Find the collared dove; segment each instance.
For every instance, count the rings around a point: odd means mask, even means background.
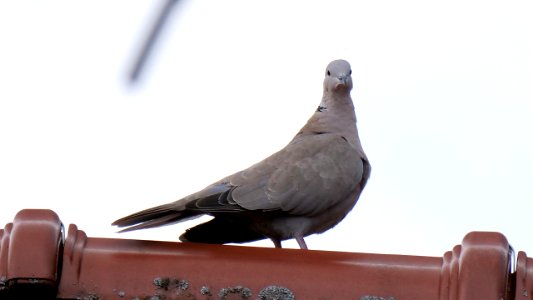
[[[272,240],[276,248],[281,248],[281,241],[294,238],[302,249],[308,249],[303,237],[324,232],[339,223],[355,205],[369,177],[371,168],[361,145],[356,125],[356,118],[350,92],[353,86],[349,62],[336,59],[327,66],[322,101],[307,123],[284,148],[250,167],[222,179],[199,191],[174,202],[147,209],[117,220],[112,224],[125,228],[120,232],[172,224],[206,214],[215,217],[209,221],[186,230],[180,237],[180,241],[217,244],[250,242],[267,238]]]

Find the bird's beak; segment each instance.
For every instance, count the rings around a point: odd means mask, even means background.
[[[343,74],[341,74],[341,75],[337,77],[338,81],[335,87],[338,88],[347,86],[346,85],[347,75]]]

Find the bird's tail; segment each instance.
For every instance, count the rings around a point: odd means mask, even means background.
[[[169,203],[144,210],[119,219],[111,224],[120,227],[127,227],[118,232],[126,232],[141,229],[143,229],[164,226],[169,225],[194,218],[198,217],[202,214],[200,213],[184,209],[177,209],[175,203]]]
[[[241,243],[261,240],[267,237],[250,229],[249,221],[236,219],[229,217],[218,216],[207,222],[188,229],[180,237],[181,242],[190,242],[214,244],[237,243]]]

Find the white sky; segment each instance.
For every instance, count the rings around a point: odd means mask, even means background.
[[[533,202],[533,1],[525,1],[232,1],[181,1],[171,17],[138,86],[126,85],[127,72],[161,1],[0,1],[0,227],[13,220],[16,213],[23,208],[49,208],[57,212],[66,226],[73,222],[90,236],[173,240],[195,222],[119,235],[110,223],[119,217],[187,195],[230,173],[243,169],[284,146],[310,116],[320,101],[324,68],[332,59],[345,58],[352,64],[355,87],[353,93],[362,144],[373,166],[372,176],[356,207],[336,229],[306,239],[311,249],[439,256],[460,242],[465,234],[478,229],[503,232],[515,248],[533,254],[531,234]],[[251,244],[272,247],[270,241]],[[284,242],[285,247],[297,247],[295,242]]]

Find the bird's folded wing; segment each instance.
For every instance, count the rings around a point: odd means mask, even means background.
[[[236,187],[230,192],[231,201],[248,210],[281,210],[294,215],[304,215],[311,216],[321,212],[342,201],[348,201],[348,196],[353,193],[363,178],[363,161],[361,156],[343,137],[333,134],[321,134],[307,136],[292,142],[285,148],[259,163],[242,172],[229,177],[231,184]]]

